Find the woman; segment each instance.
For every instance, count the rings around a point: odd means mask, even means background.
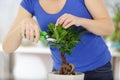
[[[87,34],[89,35],[83,36],[81,39],[86,43],[84,44],[78,43],[72,51],[71,49],[72,54],[71,56],[65,55],[68,62],[69,62],[75,65],[75,71],[80,72],[84,72],[85,74],[85,79],[83,80],[113,80],[113,76],[111,68],[110,59],[111,61],[111,56],[109,51],[101,36],[110,35],[114,32],[114,27],[111,19],[108,13],[102,0],[53,0],[23,0],[20,7],[19,8],[17,16],[3,43],[3,48],[6,53],[10,53],[14,51],[18,48],[21,43],[22,38],[26,38],[32,41],[37,43],[39,39],[40,35],[39,34],[39,28],[41,28],[41,30],[45,31],[48,29],[47,25],[52,22],[53,23],[57,25],[59,24],[66,28],[70,27],[71,25],[75,25],[79,28],[84,28],[87,30]],[[52,49],[51,49],[53,61],[54,61],[53,67],[54,65],[54,70],[58,70],[60,69],[61,61],[60,55],[58,50],[56,48]],[[38,25],[35,20],[33,20],[33,16],[35,16],[38,22]],[[22,32],[22,36],[18,35]],[[34,39],[33,35],[34,36],[35,34],[36,38]]]

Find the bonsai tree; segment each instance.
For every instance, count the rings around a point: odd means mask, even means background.
[[[59,74],[68,75],[75,75],[74,66],[73,64],[67,62],[65,56],[65,54],[70,55],[71,55],[71,51],[79,41],[80,42],[82,43],[83,42],[82,39],[81,41],[79,37],[83,35],[83,33],[87,30],[83,29],[78,29],[78,27],[74,26],[75,25],[68,27],[70,28],[64,29],[61,25],[55,26],[54,24],[50,23],[48,26],[48,31],[44,32],[46,31],[40,31],[40,38],[39,40],[43,42],[46,40],[48,41],[48,44],[52,44],[51,48],[53,48],[57,47],[60,52],[61,56],[62,63],[61,68],[59,72]],[[22,36],[22,33],[19,34]],[[33,37],[36,38],[36,36]]]
[[[44,40],[46,37],[46,35],[48,35],[47,37],[49,37],[55,41],[51,41],[47,43],[49,44],[53,44],[52,45],[51,47],[53,48],[57,47],[60,52],[61,56],[62,63],[61,68],[59,72],[59,74],[68,75],[75,75],[74,66],[73,64],[67,62],[65,56],[65,54],[70,55],[71,55],[71,49],[73,49],[78,42],[83,42],[78,38],[84,34],[82,33],[86,30],[84,29],[80,30],[75,26],[74,25],[66,29],[64,29],[61,25],[55,26],[55,25],[51,23],[48,25],[48,29],[49,28],[47,32],[40,32],[41,38],[40,36],[40,40]]]

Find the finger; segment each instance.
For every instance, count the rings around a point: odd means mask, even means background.
[[[26,34],[25,34],[27,39],[31,40],[30,39],[30,33],[29,26],[30,25],[26,24]]]
[[[62,17],[59,21],[58,23],[61,25],[65,24],[64,23],[67,19],[67,17]]]
[[[34,42],[34,31],[31,27],[30,30],[30,40]]]
[[[63,24],[63,28],[64,27],[70,23],[71,21],[72,23],[72,20],[68,18],[68,19],[65,20]]]
[[[36,28],[35,31],[35,37],[36,35],[35,42],[37,43],[39,40],[40,35],[39,32],[39,28]]]
[[[24,38],[25,38],[25,34],[26,30],[25,31],[26,27],[25,29],[26,25],[24,24],[27,24],[23,21],[20,23],[21,31],[20,35]]]
[[[58,26],[59,25],[58,21],[59,23],[59,19],[57,19],[55,26]]]
[[[22,30],[21,34],[23,38],[25,38],[25,34],[26,30],[25,32],[25,27],[22,26]]]
[[[67,17],[68,14],[67,13],[58,18],[56,24],[55,23],[56,26],[61,25],[62,25],[62,24]]]
[[[64,28],[68,28],[73,25],[74,25],[73,22],[71,22],[67,24]]]
[[[63,21],[64,23],[65,17],[63,20],[63,17],[60,17],[57,21],[55,25],[58,26],[58,25],[62,25]]]

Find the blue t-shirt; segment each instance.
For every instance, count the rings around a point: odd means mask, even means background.
[[[83,43],[79,43],[71,50],[72,54],[71,56],[70,56],[66,54],[65,56],[67,60],[67,62],[71,63],[75,65],[75,71],[78,72],[83,72],[93,70],[99,67],[105,65],[109,60],[110,62],[111,56],[109,50],[101,36],[96,35],[88,31],[87,31],[86,35],[85,35],[79,38],[81,39],[85,42]],[[80,17],[89,19],[93,19],[85,5],[84,0],[67,0],[64,6],[61,11],[55,14],[50,14],[45,11],[44,10],[39,3],[39,0],[24,0],[21,2],[21,6],[34,16],[35,16],[39,24],[41,30],[45,31],[48,30],[47,24],[48,25],[49,23],[53,23],[55,24],[57,19],[62,15],[65,13],[67,13]],[[53,48],[55,49],[50,48],[52,55],[53,61],[53,65],[56,70],[59,70],[62,62],[61,63],[60,51],[59,53],[58,48]],[[82,28],[82,26],[79,26],[79,28]]]

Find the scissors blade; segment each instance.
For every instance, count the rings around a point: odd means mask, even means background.
[[[53,38],[50,38],[47,34],[45,37],[48,42],[56,42],[57,40]]]

